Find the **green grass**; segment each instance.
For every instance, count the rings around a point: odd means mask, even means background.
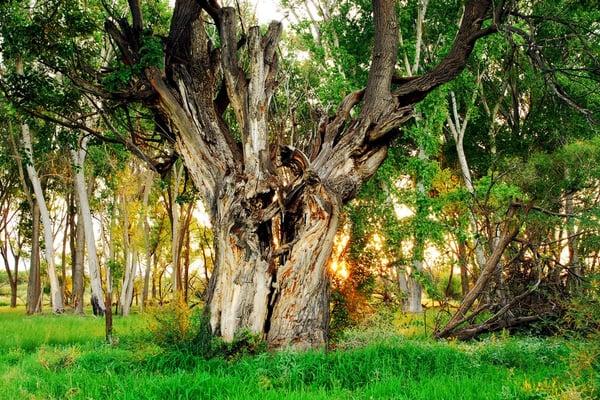
[[[18,348],[27,351],[31,351],[42,345],[68,345],[92,343],[100,343],[104,337],[104,320],[90,315],[84,317],[67,314],[59,316],[49,314],[26,316],[24,307],[19,307],[13,310],[7,307],[0,307],[0,349],[4,350]],[[134,315],[127,318],[123,318],[116,316],[114,320],[115,330],[124,334],[125,338],[141,335],[144,329],[140,316]],[[90,309],[87,314],[92,314]]]
[[[8,312],[1,310],[0,315],[0,399],[308,399],[535,399],[548,398],[567,399],[596,398],[599,381],[598,344],[584,342],[568,343],[562,340],[497,337],[474,343],[437,342],[427,339],[407,339],[391,333],[352,332],[342,344],[343,349],[329,352],[317,351],[301,353],[284,352],[263,354],[231,360],[218,359],[204,360],[184,352],[160,348],[151,341],[146,331],[144,319],[138,316],[115,319],[115,330],[120,339],[118,345],[110,346],[103,343],[103,320],[91,317],[59,316],[26,317],[20,312]]]

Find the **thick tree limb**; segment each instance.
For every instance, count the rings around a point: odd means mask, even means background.
[[[132,15],[133,29],[137,34],[140,34],[143,28],[143,17],[141,7],[140,0],[128,0],[129,7]]]
[[[393,99],[390,89],[397,58],[398,44],[398,24],[395,6],[396,0],[373,0],[373,14],[375,34],[371,65],[364,97],[364,103],[361,115],[374,120],[378,120],[383,111],[389,109],[393,104]]]
[[[173,63],[180,63],[187,64],[189,61],[192,36],[192,23],[199,18],[202,7],[199,1],[195,0],[177,0],[175,4],[168,37],[166,42],[165,57],[167,66]]]
[[[413,104],[421,100],[431,91],[437,87],[449,81],[459,74],[464,68],[468,59],[474,48],[477,39],[490,34],[496,31],[497,27],[495,23],[487,28],[481,29],[483,22],[490,13],[492,8],[492,0],[471,0],[466,5],[460,28],[449,53],[433,70],[398,87],[393,93],[399,98],[400,104]]]

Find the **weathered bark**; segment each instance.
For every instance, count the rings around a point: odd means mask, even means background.
[[[396,64],[398,26],[394,0],[374,0],[375,41],[367,87],[347,96],[340,105],[335,116],[323,120],[315,139],[306,153],[291,147],[270,144],[267,126],[270,100],[276,85],[277,59],[276,47],[282,26],[273,22],[263,35],[258,27],[251,27],[241,42],[236,30],[238,20],[234,8],[221,8],[213,1],[178,0],[175,4],[170,32],[165,45],[165,72],[153,67],[145,68],[144,75],[155,95],[151,104],[161,121],[168,121],[172,131],[169,136],[208,208],[213,226],[216,259],[207,294],[211,325],[214,332],[229,340],[241,329],[248,329],[266,338],[271,346],[303,348],[322,346],[327,338],[328,314],[328,281],[326,272],[341,205],[354,197],[363,182],[373,174],[386,157],[388,145],[400,125],[410,118],[413,104],[434,88],[448,81],[461,71],[476,39],[491,31],[480,29],[490,8],[490,0],[468,2],[455,46],[442,63],[430,73],[404,82],[392,92],[391,85]],[[130,31],[107,20],[106,27],[127,63],[134,64],[139,57],[139,37],[127,38]],[[236,142],[222,116],[227,106],[233,111],[241,137],[241,145]],[[214,45],[205,30],[201,12],[207,12],[218,28],[219,46]],[[246,71],[237,59],[240,46],[247,48]],[[355,116],[350,112],[362,101],[362,110]],[[131,2],[134,19],[137,14],[135,2]]]
[[[227,340],[231,340],[238,329],[247,328],[256,333],[264,333],[271,345],[276,347],[288,345],[298,348],[307,348],[323,344],[327,337],[328,309],[328,286],[326,276],[326,269],[338,224],[339,202],[319,183],[308,189],[299,200],[297,215],[287,213],[270,223],[264,222],[254,226],[241,226],[244,222],[252,219],[236,198],[235,193],[228,191],[221,195],[225,202],[217,205],[217,217],[214,224],[215,235],[216,265],[210,284],[208,301],[213,329]]]
[[[89,269],[91,289],[91,301],[94,315],[103,315],[105,311],[104,296],[101,279],[99,264],[96,251],[96,244],[91,211],[90,209],[88,195],[88,186],[85,181],[85,159],[87,152],[87,144],[89,140],[89,136],[82,136],[79,148],[71,150],[75,172],[75,186],[79,209],[80,208],[78,224],[82,224],[84,230],[85,242],[87,249],[88,269]]]

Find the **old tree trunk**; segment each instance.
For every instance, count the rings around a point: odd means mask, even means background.
[[[169,137],[208,206],[213,223],[216,260],[209,287],[207,307],[213,332],[230,341],[241,328],[260,334],[274,347],[310,348],[323,345],[327,339],[329,302],[327,268],[342,205],[354,197],[362,183],[373,174],[386,157],[387,147],[401,125],[410,118],[413,105],[434,88],[450,80],[462,70],[476,39],[493,30],[480,28],[490,9],[490,1],[473,1],[467,5],[454,46],[439,66],[425,75],[408,79],[395,79],[398,27],[394,0],[373,0],[375,35],[371,68],[366,88],[347,95],[334,115],[322,120],[312,148],[305,152],[290,146],[278,145],[277,134],[268,130],[270,102],[277,83],[277,45],[281,30],[280,23],[272,23],[263,35],[257,26],[240,33],[237,28],[239,19],[234,8],[221,7],[214,1],[178,0],[175,4],[170,33],[165,45],[165,67],[145,66],[138,97],[154,110],[158,124],[169,131]],[[133,22],[107,20],[106,28],[127,64],[140,63],[141,32],[144,25],[139,1],[129,0]],[[241,138],[238,142],[223,117],[226,109],[233,110]],[[209,17],[218,28],[219,48],[212,42],[205,30]],[[362,109],[354,116],[350,113],[356,105]]]

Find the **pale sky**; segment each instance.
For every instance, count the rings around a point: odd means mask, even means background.
[[[277,0],[249,0],[250,3],[255,3],[255,12],[258,20],[260,24],[268,23],[274,20],[281,21],[284,17],[284,13],[281,9]]]
[[[246,0],[246,2],[254,5],[256,15],[258,20],[260,24],[265,24],[270,22],[274,20],[281,21],[284,17],[285,13],[281,9],[278,0]],[[176,0],[169,0],[171,6],[173,6]],[[221,1],[220,4],[227,3],[227,1]],[[240,0],[240,2],[244,2],[244,0]]]

